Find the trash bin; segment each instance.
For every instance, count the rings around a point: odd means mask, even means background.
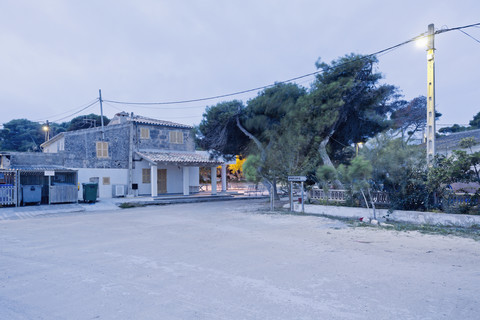
[[[84,202],[96,202],[97,196],[98,184],[96,183],[82,183],[83,189],[83,198]]]
[[[40,204],[42,197],[42,186],[40,185],[22,185],[22,200],[24,204],[29,203],[33,203]]]

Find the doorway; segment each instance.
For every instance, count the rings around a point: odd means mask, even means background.
[[[163,194],[167,193],[167,169],[157,169],[157,189],[159,194]]]

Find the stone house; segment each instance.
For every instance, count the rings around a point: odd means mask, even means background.
[[[63,166],[78,171],[78,181],[80,185],[84,182],[99,182],[99,198],[130,195],[147,195],[156,196],[160,194],[180,194],[187,195],[198,192],[200,188],[199,177],[199,167],[210,167],[212,176],[212,194],[216,194],[216,168],[223,162],[210,159],[208,153],[195,151],[195,143],[191,132],[192,126],[166,121],[148,118],[137,115],[122,112],[115,115],[107,126],[60,133],[41,145],[44,153],[57,153],[62,155],[63,161]]]
[[[480,151],[480,129],[474,129],[476,130],[471,130],[454,133],[444,136],[437,138],[436,143],[436,154],[450,155],[453,150],[461,150],[470,152],[470,150],[462,149],[460,146],[460,141],[465,138],[473,138],[478,144],[472,147],[472,151],[475,152]]]

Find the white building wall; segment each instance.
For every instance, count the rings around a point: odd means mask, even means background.
[[[146,183],[142,183],[142,169],[146,169],[150,170],[151,166],[147,161],[143,160],[141,161],[134,161],[133,178],[133,182],[131,183],[135,183],[138,184],[138,195],[151,195],[151,186],[150,182]]]
[[[190,180],[190,186],[198,186],[200,185],[199,172],[199,167],[191,167],[189,168],[190,170],[189,174]]]
[[[159,169],[166,168],[167,170],[167,193],[182,193],[183,195],[183,171],[182,167],[176,166],[159,166]]]
[[[79,195],[79,199],[83,199],[83,192],[82,183],[89,183],[91,178],[98,178],[99,198],[112,198],[112,194],[113,186],[118,184],[127,185],[128,183],[128,169],[115,169],[81,168],[73,168],[78,171],[78,181],[80,186]],[[104,184],[104,178],[109,178],[109,184]]]
[[[64,150],[64,144],[65,140],[66,139],[62,138],[58,140],[53,142],[49,145],[43,148],[43,152],[46,153],[57,153]]]
[[[156,169],[167,169],[167,193],[183,193],[183,172],[181,167],[174,165],[160,165],[160,163]],[[138,195],[151,195],[151,183],[142,183],[142,169],[149,169],[150,171],[151,165],[147,161],[144,160],[140,161],[135,161],[135,167],[133,170],[133,183],[138,183]],[[192,174],[196,174],[196,180],[198,180],[199,174],[198,167],[196,171],[190,171],[190,179],[192,179]]]

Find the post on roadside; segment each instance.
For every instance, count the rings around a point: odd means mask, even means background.
[[[51,177],[55,176],[55,171],[53,170],[45,170],[43,175],[48,177],[48,203],[50,206],[51,202]]]
[[[302,208],[302,212],[304,212],[304,200],[303,181],[304,183],[307,179],[307,177],[305,176],[288,176],[288,180],[290,183],[290,211],[294,211],[293,208],[293,182],[301,182],[301,196]]]

